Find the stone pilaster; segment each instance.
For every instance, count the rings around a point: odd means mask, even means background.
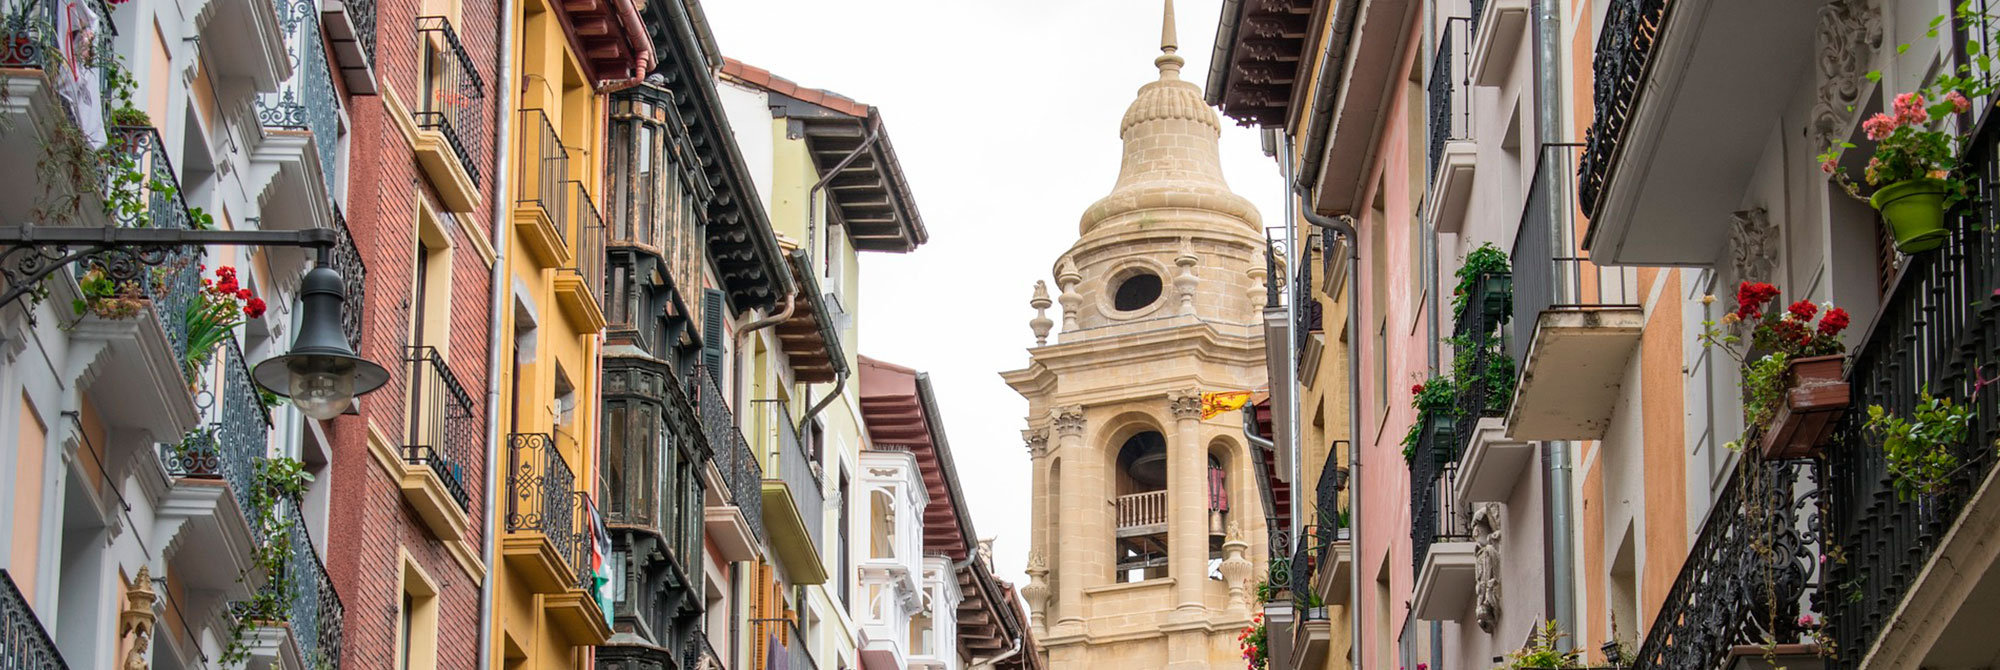
[[[1086,425],[1082,406],[1077,405],[1057,407],[1052,413],[1051,419],[1057,439],[1057,452],[1061,458],[1058,475],[1059,499],[1053,514],[1060,516],[1066,511],[1085,510],[1093,497],[1086,484],[1083,459],[1077,457],[1084,451],[1083,440]],[[1057,623],[1053,636],[1083,633],[1082,597],[1083,575],[1088,571],[1086,549],[1088,541],[1057,541]],[[1090,527],[1082,514],[1073,514],[1062,527],[1064,534],[1073,538],[1089,537]]]
[[[1174,598],[1176,616],[1201,616],[1205,610],[1203,593],[1207,580],[1207,466],[1206,449],[1200,438],[1201,401],[1198,389],[1189,389],[1169,394],[1170,407],[1175,419],[1175,435],[1169,445],[1168,477],[1171,502],[1168,550],[1170,561],[1170,575],[1175,579]]]

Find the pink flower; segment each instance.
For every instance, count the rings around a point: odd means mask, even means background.
[[[1955,113],[1964,113],[1970,109],[1971,103],[1961,92],[1955,90],[1947,93],[1944,97],[1946,101],[1951,102]]]
[[[1821,168],[1824,173],[1833,174],[1836,170],[1837,165],[1835,158],[1829,157],[1821,164]]]
[[[1901,125],[1898,118],[1879,113],[1863,122],[1863,127],[1866,137],[1872,141],[1879,141],[1887,137]]]
[[[1896,118],[1899,122],[1913,124],[1924,123],[1929,120],[1925,99],[1921,95],[1914,93],[1904,93],[1897,96],[1893,105]]]

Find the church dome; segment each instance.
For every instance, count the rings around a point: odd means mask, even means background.
[[[1218,144],[1221,130],[1218,114],[1207,105],[1198,86],[1179,77],[1185,59],[1178,55],[1170,3],[1162,36],[1161,55],[1154,60],[1160,78],[1141,87],[1119,123],[1123,149],[1119,175],[1112,191],[1085,210],[1080,221],[1080,234],[1088,235],[1102,224],[1126,213],[1156,209],[1191,209],[1217,213],[1241,222],[1248,230],[1257,231],[1262,223],[1252,203],[1231,191],[1222,176]]]

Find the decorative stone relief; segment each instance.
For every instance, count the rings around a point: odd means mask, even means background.
[[[1734,277],[1739,281],[1770,282],[1774,277],[1782,244],[1778,225],[1770,220],[1767,211],[1760,206],[1731,214],[1730,245]]]
[[[1202,411],[1201,395],[1198,389],[1186,389],[1170,393],[1168,397],[1171,410],[1177,419],[1200,419]]]
[[[1080,436],[1084,433],[1085,421],[1082,405],[1068,405],[1055,408],[1051,413],[1053,425],[1056,433],[1060,436]]]
[[[1195,315],[1195,301],[1198,279],[1194,273],[1194,269],[1199,262],[1198,258],[1189,251],[1185,251],[1174,260],[1178,271],[1173,281],[1174,286],[1179,297],[1179,314],[1187,316]]]
[[[1477,505],[1473,511],[1470,527],[1474,542],[1475,574],[1476,620],[1480,629],[1488,633],[1494,633],[1500,608],[1501,592],[1499,562],[1501,549],[1500,542],[1502,538],[1501,519],[1502,508],[1499,504],[1490,502]]]
[[[1220,572],[1228,589],[1227,608],[1240,617],[1255,605],[1250,600],[1255,596],[1248,584],[1253,567],[1246,554],[1250,546],[1237,522],[1231,521],[1226,532],[1223,547],[1225,557],[1220,566]]]
[[[135,576],[124,584],[125,601],[119,612],[118,666],[119,670],[147,670],[150,666],[147,656],[157,621],[154,607],[158,600],[158,594],[153,588],[149,567],[142,565]]]
[[[1051,588],[1048,580],[1049,570],[1042,552],[1037,550],[1030,552],[1025,571],[1029,578],[1027,584],[1023,586],[1021,592],[1029,608],[1032,626],[1040,633],[1045,630],[1047,610]]]
[[[1047,310],[1052,304],[1044,281],[1038,280],[1035,284],[1034,292],[1029,305],[1036,310],[1036,315],[1030,322],[1031,329],[1035,336],[1037,347],[1047,344],[1047,337],[1053,325],[1053,321],[1047,316]]]
[[[1816,149],[1824,150],[1844,140],[1859,104],[1869,68],[1876,51],[1882,45],[1883,29],[1879,0],[1832,0],[1820,9],[1816,40],[1819,83],[1812,115],[1812,131]]]

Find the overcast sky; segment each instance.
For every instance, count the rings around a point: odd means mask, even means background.
[[[978,534],[995,538],[999,574],[1020,584],[1029,546],[1029,460],[1021,439],[1027,403],[1003,383],[997,373],[1025,366],[1032,340],[1028,302],[1036,279],[1052,279],[1052,264],[1075,240],[1081,211],[1111,189],[1121,156],[1117,122],[1141,85],[1156,78],[1162,0],[710,0],[702,4],[724,54],[809,87],[828,89],[879,107],[930,235],[929,243],[909,255],[863,255],[859,351],[865,355],[930,372]],[[1256,133],[1225,120],[1221,154],[1230,186],[1258,206],[1267,222],[1280,218],[1282,187],[1275,162],[1262,154]],[[1202,85],[1206,78],[1221,0],[1177,0],[1176,7],[1186,78]]]

